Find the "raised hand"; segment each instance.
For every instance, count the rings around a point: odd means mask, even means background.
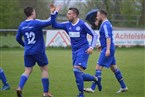
[[[60,5],[56,6],[56,11],[59,11],[62,7],[61,3]]]
[[[56,10],[56,7],[53,5],[55,4],[50,3],[52,4],[49,4],[51,14],[52,13]]]

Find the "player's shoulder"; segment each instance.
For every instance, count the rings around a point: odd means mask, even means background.
[[[79,19],[79,23],[81,24],[85,24],[87,22],[83,21],[85,20]]]
[[[112,26],[111,22],[109,20],[105,20],[102,24],[103,28],[105,26]]]
[[[89,24],[83,20],[80,19],[79,21],[79,25],[85,26],[89,26]]]
[[[44,20],[38,19],[33,20],[36,22],[46,22],[51,21],[51,18],[49,18]]]
[[[19,28],[23,27],[24,26],[26,22],[24,21],[22,21],[19,26]]]
[[[106,24],[107,25],[111,25],[111,22],[108,20],[107,19],[104,23],[104,26]]]

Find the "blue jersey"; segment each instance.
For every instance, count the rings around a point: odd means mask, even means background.
[[[51,20],[50,18],[46,20],[42,20],[34,19],[36,20],[30,19],[32,20],[26,20],[20,24],[19,28],[18,29],[17,36],[16,34],[16,39],[20,45],[21,43],[22,47],[23,45],[25,50],[25,55],[29,55],[43,53],[45,52],[45,47],[43,35],[42,30],[42,28],[50,25],[51,24]],[[22,36],[24,36],[24,40],[23,42]]]
[[[52,24],[53,27],[56,28],[62,29],[66,31],[66,32],[69,36],[71,41],[72,51],[76,51],[84,47],[89,47],[89,44],[87,38],[87,34],[90,34],[92,37],[91,47],[95,48],[94,47],[96,46],[97,34],[91,29],[89,25],[82,20],[78,19],[78,21],[74,24],[73,24],[70,22],[69,21],[61,23],[57,23],[56,21],[56,17],[58,13],[56,12],[53,14],[51,14]]]
[[[112,26],[110,22],[107,20],[105,20],[101,25],[99,30],[100,36],[100,43],[102,48],[103,48],[107,47],[106,38],[110,38],[111,40],[111,48],[114,47],[113,36],[112,30]]]

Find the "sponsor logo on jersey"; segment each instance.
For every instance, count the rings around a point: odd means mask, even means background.
[[[79,26],[75,28],[77,29],[75,30],[80,31],[80,27]]]

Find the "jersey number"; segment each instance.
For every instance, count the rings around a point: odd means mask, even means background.
[[[25,33],[25,35],[26,35],[28,40],[28,44],[35,44],[36,42],[35,37],[35,33],[33,32],[27,33],[29,32]]]

